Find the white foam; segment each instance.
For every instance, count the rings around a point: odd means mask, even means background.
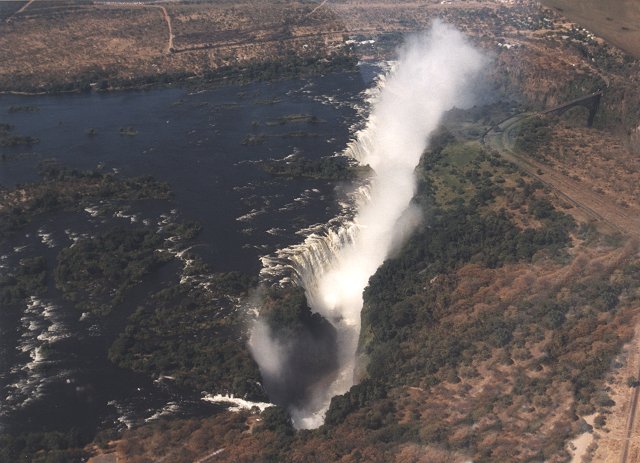
[[[236,397],[232,394],[218,394],[214,395],[210,394],[205,394],[201,400],[213,403],[225,404],[229,405],[229,410],[233,411],[250,410],[257,408],[261,413],[267,408],[274,406],[274,404],[265,402],[255,402]]]

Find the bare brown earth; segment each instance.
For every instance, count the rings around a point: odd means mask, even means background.
[[[600,36],[636,57],[640,57],[640,3],[635,0],[542,0],[544,4],[555,8],[565,16],[591,30]]]
[[[310,6],[294,3],[269,4],[262,2],[236,4],[231,2],[190,4],[170,3],[160,5],[123,2],[103,2],[89,3],[35,2],[28,8],[15,14],[0,26],[0,87],[6,90],[44,90],[66,86],[77,86],[79,82],[96,83],[103,79],[124,81],[135,78],[152,80],[161,76],[195,76],[219,67],[268,60],[280,60],[294,49],[304,54],[330,55],[333,41],[342,42],[342,28],[330,25],[337,22],[334,16],[317,11],[310,19],[303,19],[311,10]]]
[[[640,205],[637,200],[640,196],[640,158],[636,155],[618,139],[607,132],[600,130],[581,127],[571,127],[564,124],[553,125],[551,142],[543,148],[554,170],[570,174],[572,179],[585,185],[595,193],[607,199],[609,203],[626,210],[628,215],[634,217],[640,217]]]
[[[527,97],[535,96],[551,104],[575,77],[603,74],[580,47],[599,45],[552,11],[544,12],[533,0],[511,4],[493,0],[481,2],[397,1],[362,2],[351,0],[320,4],[291,1],[269,2],[256,0],[239,2],[230,1],[193,3],[167,2],[160,5],[141,2],[58,2],[36,1],[0,25],[0,90],[41,90],[109,80],[125,80],[166,76],[173,78],[197,77],[222,67],[283,59],[290,53],[306,56],[327,57],[348,52],[347,39],[379,39],[375,47],[356,45],[355,54],[361,58],[391,57],[400,37],[383,35],[411,32],[425,28],[437,17],[456,25],[497,56],[500,72],[506,73],[504,85],[511,86],[516,81]],[[536,78],[536,85],[529,85],[528,78]]]
[[[32,7],[1,26],[0,43],[0,73],[4,88],[20,87],[27,83],[35,88],[45,88],[49,85],[67,83],[80,74],[87,74],[98,77],[104,75],[117,74],[124,78],[141,73],[159,72],[157,60],[163,55],[166,38],[166,25],[156,8],[136,8],[133,12],[127,9],[89,7],[68,9],[64,6],[44,12]],[[101,31],[94,35],[88,31]]]

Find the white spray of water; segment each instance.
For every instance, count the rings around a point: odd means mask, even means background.
[[[332,397],[344,393],[353,385],[357,343],[360,331],[360,314],[363,304],[362,295],[370,277],[411,232],[418,222],[418,214],[410,206],[416,187],[414,171],[427,145],[429,135],[436,129],[444,113],[454,107],[463,108],[472,105],[472,85],[486,61],[482,54],[469,44],[462,34],[450,26],[437,21],[428,32],[409,38],[400,53],[398,64],[386,79],[381,92],[374,104],[367,124],[350,150],[360,163],[369,165],[374,172],[366,200],[361,202],[353,221],[324,238],[315,236],[309,242],[316,250],[323,249],[321,260],[312,252],[291,259],[312,268],[296,269],[299,282],[304,285],[309,306],[329,320],[338,331],[339,371],[331,384],[316,388],[310,401],[303,408],[290,410],[297,428],[314,428],[322,424]],[[262,347],[256,358],[263,371],[277,369],[278,361],[268,356],[280,357],[278,342],[264,340],[265,330],[260,327],[253,333],[250,345]],[[337,237],[339,241],[331,240],[331,236]],[[267,343],[273,349],[265,349]]]

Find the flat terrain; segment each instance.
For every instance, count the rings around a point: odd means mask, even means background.
[[[556,9],[563,15],[590,30],[620,48],[635,56],[640,58],[640,2],[633,0],[543,0],[542,3]]]
[[[312,5],[287,2],[272,4],[261,2],[234,3],[230,2],[185,4],[170,1],[161,5],[142,2],[36,2],[10,13],[0,26],[0,87],[9,90],[70,90],[103,83],[111,87],[134,86],[199,76],[221,68],[258,62],[283,61],[295,50],[300,56],[328,57],[339,50],[336,44],[342,42],[343,25],[329,10],[317,11],[311,17]]]
[[[553,92],[575,72],[597,74],[594,64],[576,46],[592,46],[598,43],[552,11],[543,12],[535,2],[528,1],[511,4],[498,1],[472,2],[409,1],[343,2],[310,3],[290,0],[274,3],[255,0],[239,2],[223,1],[211,3],[100,1],[90,2],[56,1],[10,2],[0,8],[0,90],[36,92],[40,91],[85,89],[92,85],[105,88],[129,87],[221,76],[231,68],[240,73],[249,68],[276,62],[285,64],[296,57],[311,62],[349,56],[364,59],[393,58],[395,48],[402,40],[402,34],[423,29],[437,18],[453,23],[498,57],[506,72],[517,72],[526,86],[530,72],[549,99],[553,97]],[[283,75],[282,67],[265,77]],[[529,69],[522,69],[525,61]]]

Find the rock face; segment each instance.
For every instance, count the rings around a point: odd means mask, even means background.
[[[537,43],[535,49],[526,47],[501,53],[498,57],[492,78],[500,92],[508,95],[514,100],[538,110],[547,109],[601,90],[603,94],[594,122],[594,127],[608,131],[622,139],[636,153],[640,152],[640,93],[636,75],[640,75],[635,69],[640,68],[640,62],[605,45],[594,45],[587,50],[584,58],[573,52],[564,50],[562,57],[557,56],[557,51],[552,44]],[[597,64],[592,66],[585,57],[593,57]],[[567,64],[567,58],[575,61],[574,66]]]
[[[265,389],[273,403],[288,408],[298,408],[311,400],[314,392],[320,382],[331,381],[332,373],[338,366],[337,357],[338,348],[336,330],[328,321],[318,314],[312,313],[306,302],[303,291],[298,288],[289,288],[269,295],[262,318],[253,332],[250,343],[253,355],[260,365]]]

